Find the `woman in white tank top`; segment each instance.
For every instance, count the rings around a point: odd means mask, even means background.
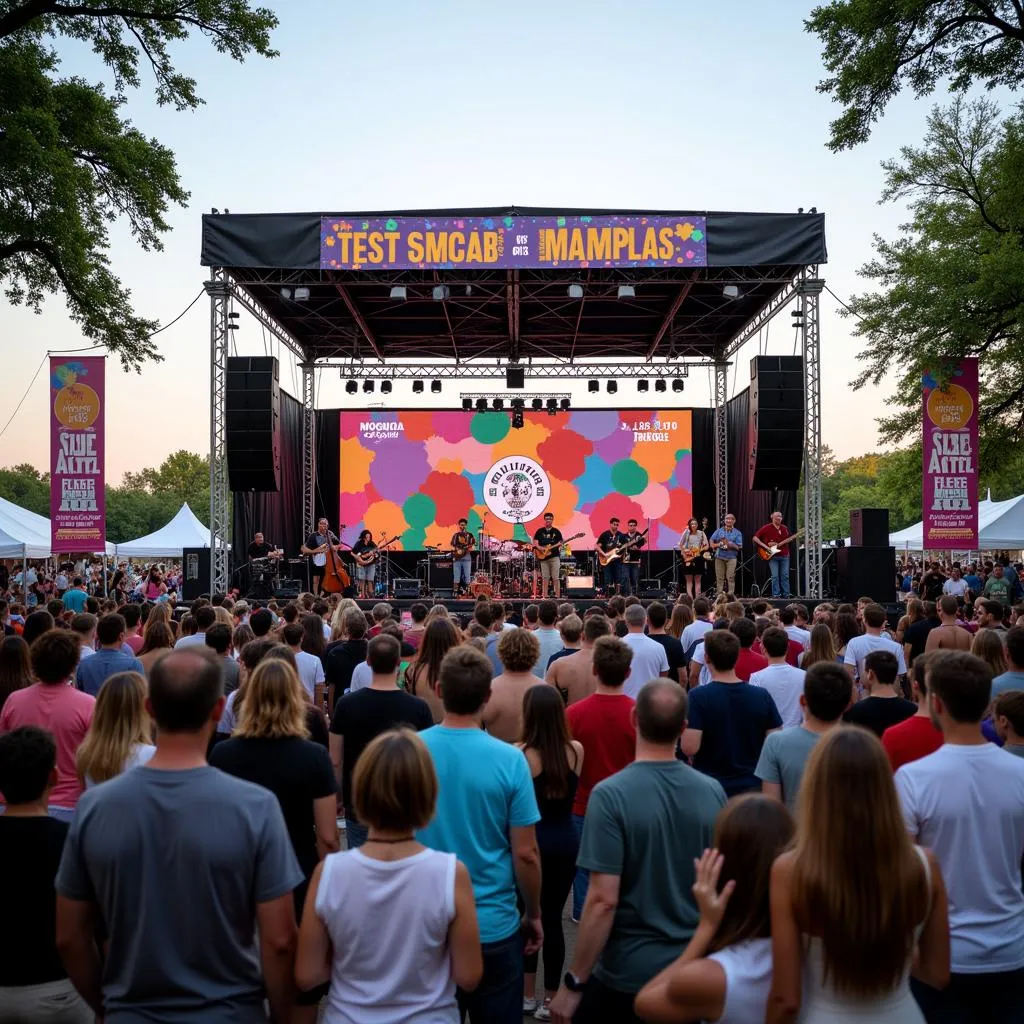
[[[719,813],[715,830],[715,849],[706,851],[698,863],[693,891],[701,915],[696,931],[681,957],[649,982],[639,993],[635,1003],[636,1013],[647,1022],[673,1022],[698,1019],[726,1024],[763,1024],[772,971],[769,894],[770,875],[775,858],[790,844],[794,830],[793,818],[781,802],[759,794],[749,794],[733,800]]]
[[[317,867],[310,884],[300,930],[295,970],[297,986],[304,991],[330,981],[324,1024],[458,1024],[456,985],[470,991],[479,983],[483,968],[474,898],[468,871],[453,855],[430,850],[414,840],[413,831],[428,824],[434,814],[438,785],[431,757],[420,739],[410,730],[392,730],[377,737],[365,750],[356,765],[352,792],[356,815],[369,826],[368,840],[361,848],[330,855]]]
[[[925,1019],[910,992],[909,973],[939,990],[948,982],[950,957],[947,898],[940,869],[932,854],[913,845],[905,826],[888,759],[876,735],[854,726],[840,726],[822,737],[813,749],[801,784],[797,836],[794,848],[780,857],[773,868],[771,882],[773,977],[766,1022],[772,1024],[797,1020],[809,1024],[862,1021],[869,1024],[924,1024]]]

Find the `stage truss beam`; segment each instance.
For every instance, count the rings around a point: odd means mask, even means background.
[[[336,280],[334,285],[376,358],[382,362],[384,357],[373,332],[350,296],[345,286]]]
[[[228,547],[231,531],[231,498],[228,479],[226,443],[225,398],[227,363],[231,332],[235,327],[232,306],[233,291],[221,269],[213,268],[205,289],[210,299],[211,323],[210,497],[210,593],[227,591],[230,573]]]
[[[820,295],[824,287],[824,280],[818,277],[818,266],[809,266],[804,272],[798,285],[802,342],[805,397],[804,463],[803,467],[804,487],[804,503],[805,595],[811,599],[820,599],[823,595],[822,453],[821,420],[820,329]]]
[[[314,533],[316,480],[315,397],[316,368],[314,364],[304,363],[300,365],[302,377],[302,406],[303,428],[302,434],[303,450],[303,495],[302,510],[303,536],[306,537]]]
[[[780,290],[762,309],[756,316],[745,325],[743,330],[727,343],[724,352],[725,358],[730,359],[749,341],[758,335],[778,313],[798,297],[800,283],[803,279],[802,274],[787,282]]]
[[[727,426],[728,376],[729,363],[724,358],[714,363],[714,444],[715,450],[714,473],[717,521],[713,524],[715,529],[722,525],[728,509],[728,430]]]
[[[461,378],[472,379],[503,378],[510,363],[470,364],[400,364],[370,365],[331,360],[315,364],[318,369],[338,369],[342,378],[403,380],[410,379],[450,379]],[[650,363],[522,364],[527,378],[535,379],[638,378],[687,378],[690,368],[706,368],[713,364],[697,361],[666,364]]]

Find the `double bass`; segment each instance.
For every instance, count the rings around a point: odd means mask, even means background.
[[[327,561],[324,567],[324,574],[321,586],[323,591],[330,593],[339,593],[351,586],[351,578],[337,554],[332,541],[337,539],[328,529]],[[340,529],[345,529],[344,524],[340,524]]]

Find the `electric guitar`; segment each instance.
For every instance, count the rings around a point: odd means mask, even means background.
[[[633,539],[629,540],[605,553],[599,549],[596,552],[599,563],[601,567],[605,567],[613,561],[620,558],[624,552],[631,548],[647,535],[649,527],[641,533],[636,535]]]
[[[545,545],[532,545],[532,551],[538,560],[544,560],[548,559],[554,550],[560,547],[584,536],[584,533],[580,532],[568,538],[564,538],[561,542]]]
[[[713,550],[716,545],[709,544],[696,548],[684,548],[681,552],[681,557],[686,565],[690,565],[699,557]]]
[[[361,566],[365,567],[374,563],[377,559],[382,551],[386,550],[389,546],[399,539],[400,535],[395,536],[379,545],[372,551],[357,553],[353,553],[352,557]]]
[[[469,537],[468,543],[464,545],[453,545],[452,554],[454,558],[459,559],[471,553],[475,546],[475,539],[471,534]]]
[[[792,534],[781,541],[766,548],[759,545],[757,547],[757,556],[763,560],[771,560],[775,555],[780,553],[782,549],[798,538],[804,533],[804,528]]]

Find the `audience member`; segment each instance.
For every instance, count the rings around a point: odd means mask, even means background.
[[[790,638],[799,644],[802,650],[806,651],[810,641],[810,632],[807,626],[806,609],[801,605],[792,604],[781,609],[779,613],[779,619],[784,630]],[[803,619],[798,621],[799,611],[803,607]]]
[[[692,656],[697,645],[702,639],[705,633],[713,628],[713,623],[710,616],[712,606],[709,600],[703,597],[696,597],[693,602],[694,621],[683,630],[680,639],[685,658],[689,661]]]
[[[0,711],[9,694],[32,685],[31,665],[29,654],[29,647],[22,637],[12,634],[0,640]]]
[[[943,741],[941,732],[933,720],[927,704],[927,667],[934,652],[927,652],[916,658],[911,669],[911,690],[913,701],[917,708],[916,713],[885,729],[881,736],[882,743],[890,762],[893,772],[897,771],[901,766],[931,754],[941,746]]]
[[[539,643],[539,652],[537,660],[532,669],[534,675],[543,680],[551,657],[558,653],[563,647],[562,637],[556,625],[557,617],[557,603],[552,600],[542,600],[538,606],[537,618],[538,623],[533,635]]]
[[[447,653],[460,643],[456,629],[448,616],[428,623],[419,648],[417,660],[408,670],[406,678],[406,688],[408,692],[422,699],[428,704],[435,724],[440,723],[444,716],[444,708],[439,688],[441,666]]]
[[[233,656],[233,631],[227,623],[216,622],[206,630],[205,639],[206,646],[212,650],[219,660],[224,680],[224,691],[227,696],[238,687],[240,670],[237,662]]]
[[[907,627],[903,635],[902,644],[905,662],[909,669],[914,659],[924,653],[928,649],[927,644],[931,632],[939,628],[942,624],[935,600],[925,600],[923,604],[923,615]]]
[[[995,629],[985,627],[978,630],[972,641],[971,653],[987,664],[994,678],[998,678],[1009,670],[1004,643],[1001,637],[1007,635],[998,633]]]
[[[543,685],[536,675],[537,660],[540,656],[540,644],[536,636],[543,630],[530,631],[523,629],[503,632],[497,644],[497,652],[504,671],[492,680],[490,695],[482,714],[482,724],[489,734],[510,743],[516,743],[521,737],[523,700],[525,692],[534,685]],[[554,602],[544,602],[554,608]]]
[[[1024,626],[1016,625],[1005,633],[1005,654],[1007,665],[1006,670],[994,676],[992,686],[992,693],[993,699],[1005,691],[1024,689]]]
[[[627,630],[622,639],[632,651],[631,671],[625,686],[625,693],[634,698],[644,684],[650,681],[669,674],[669,665],[665,646],[645,635],[644,631],[647,621],[647,615],[642,605],[638,603],[625,608],[623,615]]]
[[[136,657],[123,651],[126,630],[125,621],[121,615],[109,612],[99,619],[96,628],[96,635],[100,646],[93,656],[80,661],[76,675],[76,684],[79,689],[95,697],[107,678],[117,673],[132,672],[144,675],[145,670],[142,662]]]
[[[345,639],[340,642],[329,645],[324,656],[324,665],[326,682],[328,686],[328,699],[330,708],[334,708],[338,700],[351,685],[352,674],[357,665],[366,660],[367,650],[367,627],[365,615],[356,608],[346,613],[342,621]]]
[[[157,660],[174,648],[174,635],[170,626],[167,622],[159,618],[155,619],[151,618],[144,629],[143,646],[137,657],[143,668],[143,673],[147,678]]]
[[[26,618],[21,637],[30,648],[36,638],[55,628],[55,619],[48,611],[36,611],[29,614]]]
[[[804,691],[805,670],[791,666],[787,660],[789,637],[782,628],[770,627],[762,634],[761,644],[768,663],[767,667],[753,673],[749,676],[749,682],[768,691],[775,703],[785,728],[798,727],[804,718],[801,708],[801,696]]]
[[[655,600],[647,607],[648,636],[654,641],[658,643],[664,648],[668,663],[668,678],[684,685],[685,659],[681,641],[667,631],[668,611],[665,605]]]
[[[139,672],[121,672],[110,676],[104,683],[96,697],[90,727],[78,751],[76,760],[78,776],[86,789],[115,777],[131,769],[148,763],[156,749],[152,742],[151,722],[145,707],[146,681]]]
[[[855,681],[864,686],[865,662],[867,655],[875,651],[885,651],[895,656],[897,663],[897,676],[906,675],[906,666],[903,648],[897,642],[882,635],[882,631],[887,621],[885,609],[876,604],[867,604],[863,609],[864,634],[854,637],[847,642],[844,657],[844,663],[851,667]]]
[[[756,626],[750,619],[740,618],[732,621],[729,626],[730,630],[736,637],[740,645],[739,653],[734,670],[738,678],[744,682],[749,682],[752,674],[768,668],[769,662],[765,656],[754,653],[751,649],[756,637]]]
[[[798,667],[805,671],[813,665],[819,662],[836,662],[836,651],[835,638],[830,624],[821,621],[815,623],[810,630],[810,640],[807,650],[802,652],[798,658]]]
[[[290,648],[295,656],[297,670],[300,682],[308,700],[313,702],[317,686],[322,684],[326,681],[321,658],[303,650],[302,646],[305,636],[305,626],[297,622],[285,626],[282,631],[283,642]],[[319,616],[310,615],[305,618],[316,621],[316,629],[322,645],[322,636]]]
[[[583,621],[573,612],[559,619],[558,626],[562,648],[549,657],[544,676],[558,660],[573,655],[581,649],[581,640],[583,628]]]
[[[124,619],[126,628],[125,644],[136,657],[143,646],[143,638],[141,633],[142,613],[142,607],[137,604],[124,604],[118,610]]]
[[[545,677],[546,681],[557,688],[568,706],[572,706],[594,692],[593,649],[597,639],[611,634],[611,625],[604,615],[591,615],[584,621],[581,647],[580,651],[552,663]]]
[[[880,738],[886,729],[915,715],[918,709],[915,703],[902,697],[896,690],[896,680],[898,665],[896,656],[888,650],[873,650],[866,655],[863,661],[862,676],[868,695],[852,705],[844,715],[844,722],[859,725],[872,731]]]
[[[970,651],[972,637],[969,631],[958,624],[959,603],[956,597],[946,595],[939,600],[937,609],[938,624],[928,632],[924,652],[944,649]],[[916,652],[915,657],[921,653]]]
[[[996,697],[993,706],[993,720],[996,733],[1003,744],[1002,748],[1005,752],[1024,758],[1024,690],[1005,690]]]
[[[424,635],[426,627],[425,622],[428,609],[422,602],[415,602],[410,608],[411,625],[405,630],[405,641],[418,650]]]
[[[181,637],[175,644],[175,649],[181,649],[190,646],[198,646],[205,645],[205,633],[216,621],[216,612],[212,605],[205,604],[198,607],[193,613],[196,629],[193,634]]]
[[[73,616],[70,624],[72,633],[77,637],[80,647],[80,662],[95,655],[96,651],[96,639],[98,619],[95,614],[88,612],[83,612]]]
[[[258,639],[269,636],[274,624],[274,617],[272,613],[269,609],[261,607],[252,612],[249,616],[248,623],[252,629],[255,637]]]

